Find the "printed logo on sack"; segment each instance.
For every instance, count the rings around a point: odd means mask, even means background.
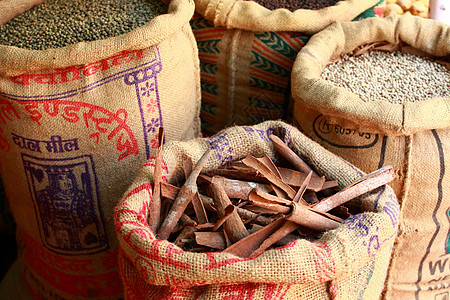
[[[98,199],[97,180],[91,155],[86,155],[68,159],[42,159],[22,154],[22,159],[34,205],[40,233],[43,244],[46,248],[56,253],[69,255],[74,254],[88,254],[98,252],[108,248],[108,241]]]
[[[341,125],[334,123],[330,122],[324,115],[320,114],[314,119],[313,124],[313,130],[317,137],[328,144],[335,147],[340,148],[370,148],[377,144],[379,139],[379,135],[371,133],[365,132],[361,132],[355,129],[347,128]]]

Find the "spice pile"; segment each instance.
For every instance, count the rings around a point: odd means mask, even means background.
[[[289,10],[293,12],[294,11],[300,9],[319,10],[328,7],[334,6],[340,0],[256,0],[255,2],[271,10],[280,8],[284,8]]]
[[[58,48],[84,41],[92,41],[120,35],[142,26],[158,15],[167,13],[167,8],[158,0],[122,0],[118,1],[108,0],[51,0],[41,4],[18,16],[0,27],[0,44],[35,50],[44,50],[50,48]]]
[[[221,251],[243,257],[247,257],[259,254],[272,247],[278,247],[300,238],[314,240],[324,232],[336,228],[353,213],[359,213],[359,209],[344,207],[343,204],[391,181],[394,177],[393,169],[388,166],[369,174],[336,193],[338,183],[319,176],[277,136],[271,135],[274,149],[282,156],[277,166],[268,156],[257,158],[250,155],[240,161],[230,163],[223,167],[207,172],[202,172],[202,168],[211,156],[211,150],[206,151],[194,167],[189,159],[184,161],[184,168],[186,181],[178,187],[161,181],[161,159],[162,147],[161,142],[156,160],[154,187],[148,220],[149,225],[156,234],[157,239],[166,239],[187,251],[201,252],[212,251]],[[163,141],[163,131],[160,130],[159,141]]]
[[[384,100],[393,103],[416,102],[436,97],[450,97],[450,73],[445,66],[430,58],[398,52],[392,52],[378,51],[374,50],[357,56],[352,56],[347,54],[343,55],[341,60],[328,64],[324,69],[321,75],[322,78],[337,86],[345,88],[361,97],[365,101]]]

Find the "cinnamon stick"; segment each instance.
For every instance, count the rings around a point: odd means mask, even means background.
[[[201,230],[201,231],[205,230],[206,231],[210,231],[214,228],[216,224],[214,223],[207,222],[209,223],[198,224],[196,227],[197,230]]]
[[[315,204],[319,202],[320,202],[315,192],[313,191],[308,191],[303,195],[303,199],[310,205]]]
[[[157,155],[155,159],[154,178],[154,188],[152,194],[152,198],[149,205],[149,210],[148,223],[152,231],[156,233],[161,221],[160,212],[161,214],[161,189],[160,184],[162,180],[162,150],[164,135],[164,128],[160,126],[158,134],[158,146]]]
[[[180,188],[165,182],[161,182],[161,192],[162,196],[173,201],[175,200],[179,192]],[[199,198],[201,199],[203,205],[206,210],[214,212],[216,211],[214,207],[213,208],[213,203],[212,198],[199,194]]]
[[[292,201],[296,203],[301,203],[304,205],[308,206],[308,203],[302,198],[310,182],[313,172],[311,171],[305,179],[297,192],[293,200]]]
[[[224,232],[196,232],[194,233],[195,241],[198,245],[206,246],[212,248],[221,250],[226,248],[227,244],[226,243],[226,239],[223,233]]]
[[[259,255],[269,247],[276,243],[300,227],[301,226],[297,224],[289,221],[286,221],[285,223],[261,243],[261,244],[256,250],[252,252],[251,256]]]
[[[319,231],[325,231],[336,228],[340,223],[314,211],[303,205],[281,199],[271,195],[256,191],[254,191],[249,195],[250,202],[258,206],[286,215],[286,219],[300,225]]]
[[[265,207],[261,206],[254,205],[252,204],[248,204],[247,206],[246,204],[246,209],[252,212],[253,213],[257,214],[272,215],[272,216],[278,214],[278,212],[275,212],[275,211]]]
[[[321,190],[324,190],[329,188],[338,187],[338,182],[333,180],[329,181],[326,181],[324,182]]]
[[[255,188],[267,192],[267,193],[271,191],[270,185],[255,182],[247,181],[232,179],[221,177],[221,184],[225,190],[225,191],[229,198],[234,198],[246,200],[248,199],[248,194]],[[212,179],[213,178],[206,176],[201,177],[211,183]],[[220,177],[219,175],[214,177]]]
[[[193,235],[196,230],[196,228],[192,226],[185,226],[174,242],[174,244],[181,248],[186,244],[187,240],[192,239],[193,237]]]
[[[180,218],[179,221],[180,225],[184,227],[189,226],[195,226],[198,224],[187,215],[183,213]]]
[[[260,195],[258,191],[256,190],[250,193],[249,197],[249,201],[253,204],[259,207],[279,213],[284,214],[289,214],[292,209],[290,206],[292,202],[287,200],[283,201],[282,199],[272,195],[268,194]]]
[[[201,199],[200,196],[199,192],[197,191],[192,199],[192,202],[195,213],[199,224],[206,223],[208,223],[208,217],[205,208]]]
[[[185,180],[187,180],[192,171],[193,165],[192,159],[189,157],[183,161],[183,169],[185,177]]]
[[[315,212],[307,207],[303,205],[293,202],[291,206],[292,210],[290,214],[286,216],[286,219],[297,224],[310,228],[317,231],[326,231],[331,230],[337,228],[340,224],[339,222],[335,221]]]
[[[164,198],[167,198],[172,200],[173,201],[175,200],[179,192],[180,188],[178,187],[165,182],[161,182],[160,187],[161,185],[161,193]]]
[[[245,258],[249,257],[256,249],[258,249],[263,242],[265,240],[271,235],[275,232],[286,222],[284,218],[281,218],[277,220],[257,231],[240,240],[233,244],[222,252],[233,254],[240,257]]]
[[[253,168],[259,172],[265,177],[272,183],[280,188],[284,191],[286,192],[290,199],[294,198],[295,194],[295,191],[287,184],[280,178],[275,175],[266,165],[254,157],[250,155],[248,156],[242,160],[243,163]]]
[[[331,196],[321,201],[312,207],[316,210],[326,212],[354,198],[364,194],[379,187],[388,183],[395,178],[394,169],[390,166],[386,166],[367,175],[348,186],[342,190]]]
[[[168,199],[175,200],[180,188],[164,182],[162,182],[161,185],[162,196]],[[216,210],[213,206],[213,201],[210,197],[200,194],[200,198],[206,210],[213,212],[216,212]],[[254,218],[257,214],[250,211],[246,209],[240,207],[236,207],[238,213],[241,218],[249,219]],[[255,223],[262,225],[267,225],[272,222],[272,219],[264,216],[259,216],[254,219]]]
[[[197,192],[196,180],[202,169],[211,155],[212,151],[209,148],[202,156],[189,176],[185,183],[180,190],[167,216],[164,220],[160,227],[157,235],[158,239],[167,239],[170,234],[188,205]]]
[[[242,208],[237,208],[237,211],[240,217],[244,219],[251,219],[254,223],[265,226],[269,224],[274,220],[270,218],[259,214],[260,213],[254,213],[246,209]]]
[[[208,223],[208,218],[205,209],[201,200],[200,197],[199,193],[197,192],[195,196],[192,198],[192,202],[193,208],[197,218],[199,224]],[[183,168],[185,175],[185,179],[187,180],[192,171],[193,165],[192,159],[189,157],[183,161]]]
[[[271,187],[274,191],[277,196],[281,198],[288,199],[289,197],[287,193],[280,188],[273,184],[270,184]]]
[[[247,236],[248,236],[248,232],[239,216],[235,210],[223,225],[224,230],[232,243],[236,242]],[[225,191],[221,184],[220,178],[214,177],[211,184],[211,190],[213,194],[213,199],[219,218],[223,218],[225,214],[225,208],[232,204]]]
[[[212,170],[206,173],[211,177],[216,176],[220,176],[233,179],[240,180],[255,182],[264,183],[268,183],[269,181],[264,177],[260,175],[259,175],[257,171],[253,169],[251,170],[247,170],[231,169],[217,168],[219,169]]]
[[[278,167],[281,177],[283,181],[292,186],[299,187],[304,181],[308,175],[308,173],[301,172],[286,168]],[[326,181],[325,177],[320,177],[313,174],[311,177],[310,182],[307,188],[316,192],[320,191],[325,188],[323,186]],[[335,181],[331,181],[334,186],[336,186],[339,184]],[[330,187],[331,183],[328,183],[328,187]]]
[[[257,160],[261,161],[273,174],[280,178],[282,178],[280,173],[278,169],[272,160],[269,156],[265,155],[265,156],[257,158]]]
[[[215,225],[212,229],[213,232],[218,230],[229,218],[230,217],[235,213],[236,209],[234,205],[231,204],[225,207],[223,216],[216,221]]]
[[[317,175],[308,164],[303,161],[293,150],[289,148],[289,146],[284,143],[278,136],[274,135],[270,135],[271,140],[272,140],[275,151],[290,162],[296,169],[305,173],[309,173],[309,172],[313,171],[313,174],[317,176]]]

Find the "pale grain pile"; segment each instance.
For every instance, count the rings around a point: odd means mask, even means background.
[[[324,69],[321,75],[322,78],[339,87],[344,88],[358,95],[364,101],[384,100],[393,103],[418,102],[434,97],[450,97],[450,73],[445,66],[436,62],[432,59],[420,56],[396,52],[371,51],[358,56],[343,55],[342,59],[336,62],[328,64]]]

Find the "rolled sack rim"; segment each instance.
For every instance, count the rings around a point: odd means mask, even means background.
[[[196,4],[196,11],[215,26],[221,26],[231,29],[239,29],[251,31],[292,31],[301,32],[307,34],[313,34],[323,29],[335,21],[350,21],[368,9],[378,4],[381,0],[343,0],[334,5],[319,10],[299,9],[293,12],[283,8],[271,10],[253,1],[229,0],[194,0]]]
[[[384,100],[365,102],[358,95],[343,88],[335,86],[320,77],[323,70],[329,61],[338,55],[351,52],[357,47],[374,42],[404,43],[417,49],[437,57],[442,57],[450,54],[450,26],[442,22],[414,16],[401,15],[382,18],[371,18],[353,22],[335,22],[327,28],[313,36],[305,46],[299,52],[294,62],[291,79],[292,95],[294,102],[294,107],[303,106],[316,110],[323,114],[338,118],[345,118],[355,124],[361,125],[383,134],[398,135],[407,135],[425,130],[450,128],[450,97],[436,97],[417,102],[393,103]],[[411,26],[420,27],[415,36],[410,35]]]
[[[187,266],[176,273],[181,282],[185,279],[197,278],[195,282],[189,280],[188,286],[227,283],[243,283],[249,281],[249,273],[256,277],[251,280],[253,282],[300,283],[304,284],[319,283],[347,275],[370,263],[381,252],[390,249],[394,242],[398,230],[399,207],[396,196],[390,187],[385,185],[367,197],[371,197],[368,203],[373,210],[358,214],[348,219],[336,229],[325,232],[321,238],[313,242],[301,239],[297,240],[294,245],[281,247],[247,258],[241,258],[232,254],[219,252],[199,253],[187,252],[166,240],[157,240],[146,222],[151,194],[152,169],[147,167],[141,169],[140,174],[116,207],[114,214],[115,227],[122,254],[134,263],[137,272],[147,272],[141,277],[147,279],[149,284],[160,285],[168,285],[164,279],[166,270],[164,262],[159,269],[156,265],[161,257],[151,258],[155,255],[166,257],[175,263]],[[352,176],[358,177],[365,175],[348,163],[311,141],[325,153],[324,159],[333,158],[341,170],[345,169]],[[303,251],[305,256],[331,266],[326,277],[320,277],[313,262],[308,266],[298,259]],[[289,275],[274,276],[272,269],[280,265],[291,267],[285,269]],[[204,138],[194,140],[199,147],[205,149],[209,147]],[[230,268],[226,273],[230,278],[225,277],[220,268],[228,266],[225,262],[230,262]],[[165,149],[177,144],[187,144],[187,142],[169,142]]]
[[[83,65],[92,62],[111,57],[123,51],[129,51],[145,49],[158,44],[168,38],[188,24],[194,13],[194,4],[193,0],[171,0],[169,4],[167,13],[156,16],[146,24],[131,31],[117,36],[109,37],[105,39],[87,42],[81,42],[63,47],[43,50],[34,50],[4,45],[0,45],[0,64],[2,67],[0,70],[0,76],[14,76],[33,71],[61,68],[78,65]]]

